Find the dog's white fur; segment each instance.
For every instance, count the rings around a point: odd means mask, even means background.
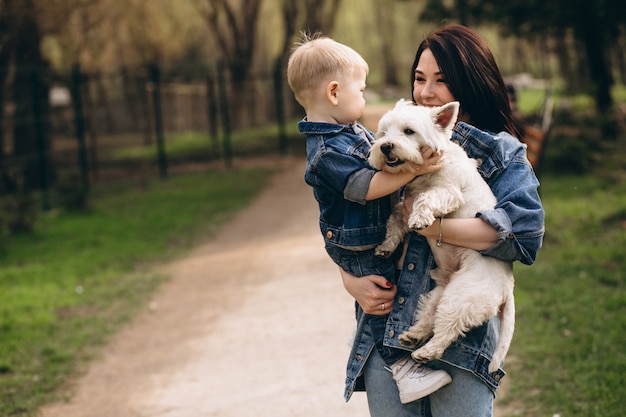
[[[410,229],[421,229],[433,224],[436,218],[473,218],[478,211],[494,209],[496,198],[477,170],[477,161],[469,158],[461,146],[450,140],[459,110],[459,102],[453,102],[440,107],[429,108],[415,105],[411,102],[400,100],[393,109],[386,113],[379,122],[377,138],[371,150],[369,160],[372,167],[394,173],[408,169],[406,162],[423,163],[421,148],[427,145],[437,152],[443,151],[443,168],[435,173],[418,176],[407,185],[407,192],[415,198],[408,225],[402,221],[402,202],[395,206],[388,223],[386,240],[376,249],[379,256],[390,256]],[[438,286],[421,299],[416,315],[416,323],[399,337],[404,346],[413,347],[433,336],[426,344],[412,353],[413,359],[422,362],[440,358],[448,346],[471,329],[498,315],[500,323],[500,332],[489,372],[495,372],[503,362],[510,345],[514,330],[515,312],[513,292],[514,281],[512,264],[481,254],[474,250],[443,243],[439,247],[434,238],[428,240],[438,267],[430,273]]]

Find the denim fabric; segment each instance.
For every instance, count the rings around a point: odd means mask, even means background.
[[[343,125],[302,121],[298,125],[299,131],[306,135],[307,164],[304,176],[305,181],[312,187],[320,209],[320,227],[326,246],[332,245],[354,250],[371,249],[384,240],[387,220],[390,215],[393,203],[390,196],[370,201],[364,201],[371,179],[376,172],[367,161],[371,144],[374,139],[373,135],[361,126]],[[360,137],[355,128],[364,135]]]
[[[386,323],[388,319],[388,315],[381,316],[367,315],[367,320],[373,335],[375,335],[375,346],[376,350],[387,366],[389,367],[399,360],[409,355],[407,351],[388,346],[383,343],[383,337],[385,333]]]
[[[544,231],[544,214],[538,192],[539,183],[525,155],[525,145],[506,133],[494,134],[482,131],[464,123],[458,123],[454,131],[452,140],[457,141],[464,147],[470,156],[479,160],[481,173],[496,195],[498,201],[496,209],[483,212],[478,215],[498,231],[499,242],[482,254],[509,261],[520,261],[526,264],[532,264],[541,245]],[[428,272],[436,267],[431,251],[425,237],[411,232],[401,274],[397,283],[398,289],[393,308],[388,320],[383,341],[386,346],[402,349],[397,337],[413,324],[414,316],[420,297],[436,286]],[[472,373],[494,396],[501,379],[506,374],[500,369],[490,375],[488,369],[499,331],[499,321],[493,318],[453,343],[444,353],[441,361]],[[364,390],[362,375],[375,343],[362,310],[356,305],[357,328],[347,367],[345,397],[348,401],[354,390]],[[399,401],[396,395],[391,401]]]
[[[362,251],[354,251],[345,249],[332,245],[327,245],[326,250],[333,261],[339,266],[346,271],[357,277],[369,275],[377,275],[384,276],[391,283],[396,283],[396,262],[397,256],[386,258],[376,256],[373,249]],[[376,348],[387,365],[391,365],[408,354],[404,351],[383,345],[383,336],[385,332],[386,322],[388,315],[380,316],[368,315],[367,320]]]
[[[370,417],[457,417],[461,416],[488,417],[492,416],[494,395],[488,387],[472,373],[440,361],[431,362],[427,365],[434,369],[442,369],[449,373],[452,378],[452,382],[425,398],[406,404],[400,402],[397,386],[390,372],[384,368],[384,363],[375,351],[371,356],[364,370],[364,378],[368,393],[367,395]]]
[[[327,243],[326,250],[331,259],[340,267],[344,270],[357,277],[369,275],[377,275],[384,276],[390,283],[395,283],[396,267],[396,262],[400,253],[389,258],[380,257],[375,255],[374,249],[359,251],[351,250],[336,246],[331,243]]]
[[[532,264],[541,245],[544,232],[544,213],[538,193],[539,183],[526,157],[525,145],[509,134],[504,132],[496,135],[481,131],[465,123],[458,123],[454,131],[452,139],[463,147],[470,157],[479,160],[478,170],[487,182],[498,199],[495,210],[482,212],[477,215],[498,230],[499,242],[483,254],[507,261],[519,261],[528,265]]]
[[[357,277],[372,275],[384,276],[388,281],[395,283],[397,257],[383,258],[374,255],[374,247],[385,239],[386,224],[391,212],[393,202],[390,196],[371,201],[364,201],[371,179],[376,170],[370,166],[367,160],[374,135],[359,124],[347,126],[332,124],[301,121],[298,125],[300,132],[307,135],[307,165],[305,173],[305,181],[313,187],[315,197],[320,207],[320,229],[325,241],[325,249],[333,261],[344,270]],[[391,364],[406,355],[405,351],[386,346],[382,342],[387,316],[368,316],[371,338],[382,356]]]

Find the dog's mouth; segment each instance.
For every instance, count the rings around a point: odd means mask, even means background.
[[[380,148],[381,152],[385,157],[385,162],[387,166],[392,167],[396,167],[403,164],[405,161],[395,156],[394,147],[394,143],[383,143]]]
[[[390,167],[396,167],[402,165],[405,161],[396,157],[387,157],[386,160],[386,165]]]

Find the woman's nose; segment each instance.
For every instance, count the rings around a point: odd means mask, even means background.
[[[422,87],[419,93],[421,97],[432,97],[434,93],[433,92],[432,86],[428,83],[425,84],[420,87]]]

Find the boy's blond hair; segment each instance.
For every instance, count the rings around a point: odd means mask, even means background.
[[[367,62],[353,49],[329,38],[318,34],[311,36],[302,33],[300,40],[296,42],[294,50],[289,60],[287,70],[288,83],[298,101],[302,104],[307,92],[317,89],[330,77],[339,75],[348,76],[357,68],[364,69],[367,75],[369,68]]]

